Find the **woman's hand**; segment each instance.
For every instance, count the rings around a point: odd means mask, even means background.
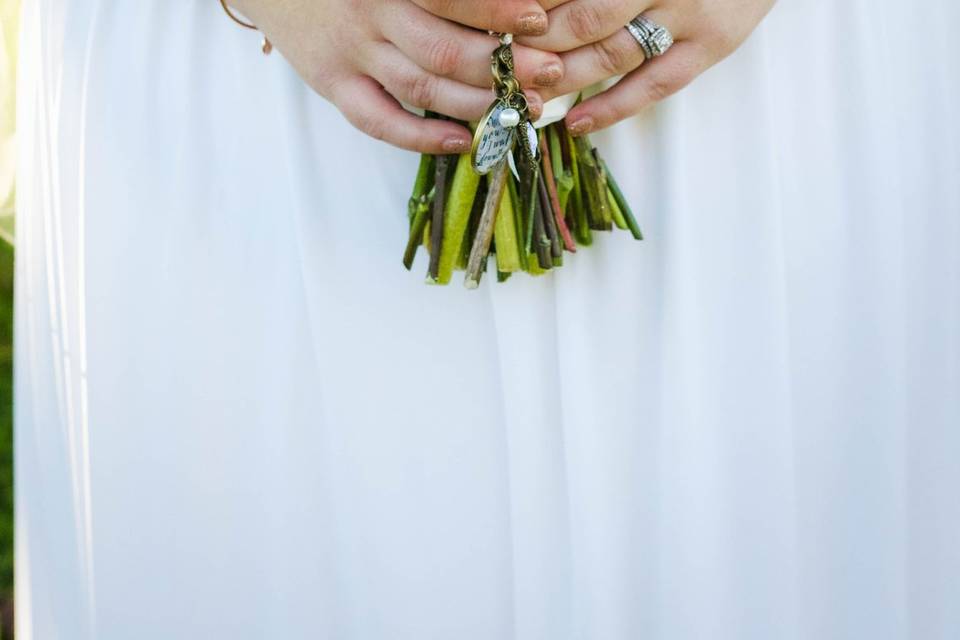
[[[519,38],[523,44],[549,51],[562,52],[565,74],[562,81],[542,93],[544,99],[578,90],[611,77],[626,74],[615,86],[573,108],[566,116],[567,127],[577,136],[604,128],[633,115],[679,90],[708,68],[734,51],[747,37],[774,4],[772,0],[541,0],[549,15],[549,31],[541,36]],[[671,31],[676,44],[662,56],[645,62],[641,47],[623,26],[641,13]]]
[[[490,57],[498,41],[476,28],[535,34],[546,32],[546,14],[536,0],[229,0],[231,4],[259,28],[313,89],[336,105],[353,125],[370,135],[403,148],[428,153],[463,153],[470,149],[471,135],[466,128],[448,121],[421,118],[405,110],[398,101],[463,120],[478,120],[493,99]],[[556,83],[564,73],[558,55],[518,45],[515,51],[517,74],[525,87],[544,87]],[[531,112],[537,115],[543,103],[535,91],[528,92]]]

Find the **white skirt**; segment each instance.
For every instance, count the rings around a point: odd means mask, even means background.
[[[401,264],[416,156],[367,139],[302,84],[279,56],[261,56],[256,35],[230,24],[213,0],[34,0],[23,7],[16,333],[17,620],[22,639],[325,638],[338,640],[943,639],[960,637],[960,166],[960,3],[934,0],[912,10],[890,0],[783,1],[742,49],[661,107],[594,137],[628,194],[648,239],[638,244],[626,232],[603,236],[546,277],[486,278],[478,291],[424,285],[425,255],[408,274]]]

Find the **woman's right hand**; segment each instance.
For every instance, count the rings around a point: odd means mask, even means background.
[[[332,102],[354,126],[371,136],[405,149],[428,153],[465,153],[471,146],[471,134],[465,127],[449,121],[421,118],[404,109],[398,101],[463,120],[478,120],[493,99],[489,59],[498,42],[480,29],[541,35],[547,28],[546,15],[537,0],[309,0],[230,0],[230,4],[255,24],[315,91]],[[543,107],[535,88],[549,86],[559,81],[564,73],[559,55],[515,45],[516,73],[524,87],[533,87],[527,94],[534,117]]]

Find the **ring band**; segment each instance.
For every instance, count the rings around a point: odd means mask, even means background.
[[[632,20],[625,27],[636,40],[641,48],[647,60],[663,55],[675,43],[669,29],[660,25],[641,14]]]

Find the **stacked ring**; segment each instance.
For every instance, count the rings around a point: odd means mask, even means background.
[[[637,41],[643,51],[645,58],[649,60],[662,55],[675,43],[669,30],[641,14],[628,23],[625,27]]]

